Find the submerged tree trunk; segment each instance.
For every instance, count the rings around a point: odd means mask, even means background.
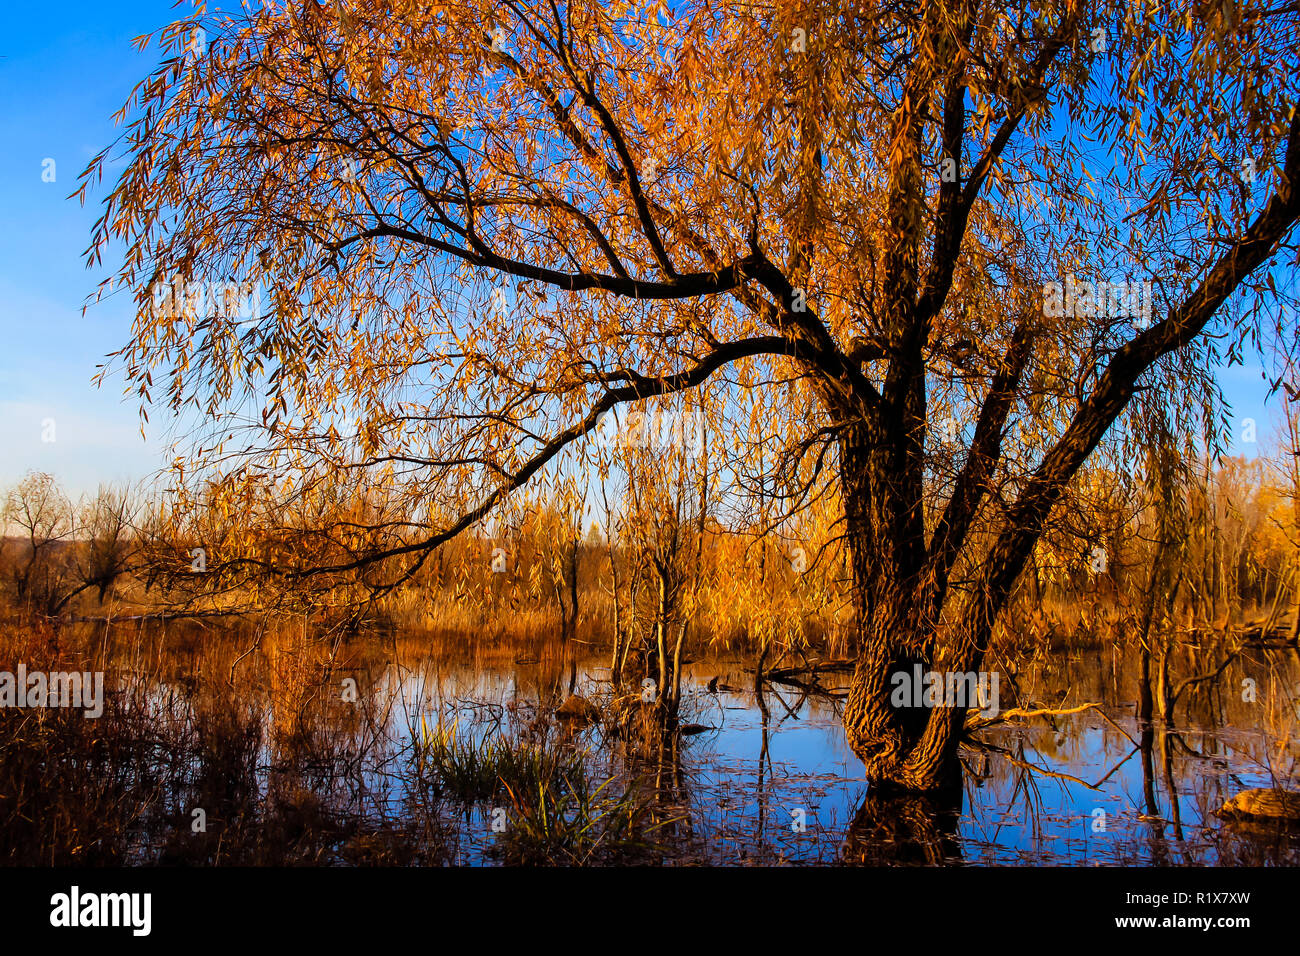
[[[936,669],[937,610],[927,595],[921,578],[924,544],[918,494],[915,510],[897,507],[906,497],[897,486],[908,478],[880,447],[882,443],[866,429],[855,430],[844,444],[847,532],[852,565],[855,610],[858,622],[859,650],[843,719],[850,746],[864,763],[867,780],[910,790],[934,790],[949,787],[959,775],[956,732],[964,718],[965,708],[926,708],[913,692],[904,699],[894,693],[896,686],[915,692],[913,681],[918,666],[922,673]]]
[[[974,430],[968,458],[927,544],[922,490],[926,410],[922,375],[892,393],[893,412],[886,410],[866,423],[847,428],[841,443],[841,477],[860,651],[843,717],[848,741],[865,766],[866,779],[889,789],[934,791],[950,789],[960,781],[958,747],[966,713],[974,702],[966,692],[927,707],[914,675],[931,673],[948,674],[978,674],[997,617],[1037,539],[1037,535],[1004,535],[990,553],[971,597],[944,624],[948,577],[963,548],[999,458],[1002,435],[1032,343],[1026,323],[1015,331],[1014,343],[995,378]],[[1043,513],[1025,511],[1024,522],[1040,524],[1051,501],[1049,484],[1028,499]]]

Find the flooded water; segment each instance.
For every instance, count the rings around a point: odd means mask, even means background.
[[[1013,667],[995,655],[1001,708],[1048,712],[979,728],[963,743],[961,792],[900,798],[868,785],[841,727],[848,668],[808,671],[801,655],[772,654],[760,692],[751,651],[709,650],[685,666],[677,733],[647,720],[635,684],[615,689],[600,642],[372,633],[328,638],[303,628],[253,638],[246,630],[162,628],[144,631],[86,632],[77,638],[108,670],[104,716],[90,721],[74,711],[0,712],[0,822],[0,855],[14,862],[48,864],[499,865],[510,863],[697,865],[1035,865],[1117,866],[1300,865],[1297,831],[1272,824],[1224,822],[1213,812],[1237,793],[1260,786],[1298,789],[1300,659],[1292,646],[1235,646],[1224,635],[1184,638],[1171,656],[1169,686],[1178,692],[1171,726],[1136,719],[1143,663],[1136,649],[1044,646],[1020,651]],[[578,696],[588,720],[563,719]]]
[[[771,684],[758,697],[749,661],[725,656],[694,664],[686,672],[682,719],[696,732],[636,753],[597,724],[576,732],[550,715],[570,691],[599,702],[609,691],[607,663],[596,657],[500,664],[430,661],[406,670],[387,668],[376,678],[377,695],[398,694],[386,727],[397,751],[422,723],[455,722],[461,734],[555,733],[587,763],[596,779],[638,780],[652,796],[662,825],[655,831],[656,863],[768,864],[919,863],[947,865],[1300,865],[1300,840],[1277,828],[1223,824],[1211,811],[1244,788],[1288,785],[1297,753],[1295,651],[1261,652],[1229,668],[1216,687],[1197,688],[1175,711],[1183,723],[1167,729],[1140,724],[1132,701],[1122,699],[1137,664],[1106,651],[1021,673],[1021,687],[1037,684],[1058,710],[1098,701],[1102,710],[1001,724],[979,731],[977,743],[963,749],[964,782],[959,806],[901,806],[872,797],[840,724],[843,684],[823,677],[824,694]],[[457,824],[452,863],[493,864],[493,805],[466,805]],[[393,810],[410,797],[400,784],[370,775],[367,786]]]

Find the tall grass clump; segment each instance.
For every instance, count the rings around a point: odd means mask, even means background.
[[[575,751],[509,740],[499,735],[484,734],[477,738],[461,732],[458,720],[447,723],[441,720],[431,728],[422,718],[419,730],[412,735],[417,764],[426,782],[436,793],[467,805],[501,795],[511,790],[530,791],[540,786],[556,786],[566,780],[584,777],[586,773],[582,755]]]
[[[612,777],[593,788],[586,775],[562,780],[562,786],[541,782],[533,791],[509,789],[513,814],[493,851],[505,862],[514,865],[560,865],[575,866],[653,861],[659,848],[648,835],[672,820],[646,825],[649,809],[631,787],[615,794]]]
[[[656,826],[644,826],[650,810],[631,785],[618,792],[616,776],[595,782],[585,753],[565,747],[511,740],[499,734],[468,735],[460,729],[459,721],[439,722],[431,728],[423,720],[414,737],[417,760],[428,785],[439,795],[465,805],[500,798],[510,817],[489,853],[512,865],[585,865],[645,859],[657,849],[646,837]]]

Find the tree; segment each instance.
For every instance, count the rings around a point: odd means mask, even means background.
[[[621,421],[615,415],[605,419],[604,438],[610,454],[597,465],[606,479],[616,463],[625,475],[623,499],[610,549],[611,570],[616,580],[612,595],[617,607],[624,599],[618,584],[619,549],[626,567],[627,601],[626,634],[616,633],[613,678],[640,681],[644,700],[653,699],[655,710],[669,726],[675,725],[681,699],[681,668],[683,648],[699,608],[704,535],[708,506],[710,469],[704,446],[703,419],[691,410],[656,401],[647,410],[635,409]],[[634,651],[643,670],[638,674],[628,673],[628,651]]]
[[[7,493],[3,513],[6,525],[16,530],[20,540],[20,554],[12,570],[18,601],[52,615],[59,608],[70,569],[66,554],[60,550],[73,531],[72,506],[52,476],[42,472],[30,472]]]
[[[964,707],[905,712],[890,707],[890,677],[900,669],[980,670],[997,620],[1050,514],[1084,464],[1131,409],[1209,390],[1221,333],[1238,355],[1261,309],[1275,301],[1271,270],[1289,265],[1300,202],[1295,12],[1263,3],[1029,3],[746,3],[340,2],[328,7],[309,1],[183,20],[158,34],[167,56],[124,107],[126,161],[93,234],[90,262],[122,243],[114,283],[133,289],[141,314],[116,364],[143,401],[202,410],[213,426],[186,463],[192,476],[220,474],[232,455],[280,473],[367,475],[427,506],[399,544],[285,572],[331,576],[394,557],[416,566],[542,472],[580,459],[604,412],[712,384],[708,426],[714,460],[752,461],[757,449],[730,415],[756,395],[789,423],[768,454],[793,506],[833,484],[851,560],[860,651],[844,725],[870,780],[924,791],[952,783]],[[955,421],[959,454],[935,454],[938,416]],[[260,280],[263,306],[231,306]],[[103,169],[111,147],[91,162],[79,195]],[[252,555],[230,559],[264,571],[275,563]]]
[[[1291,552],[1287,566],[1295,574],[1295,582],[1292,586],[1293,615],[1290,630],[1291,642],[1300,641],[1300,412],[1297,408],[1295,397],[1288,392],[1283,408],[1283,418],[1277,439],[1277,446],[1274,457],[1269,462],[1273,480],[1282,499],[1290,504],[1288,515],[1284,509],[1282,519],[1274,521],[1285,536]],[[1288,368],[1289,377],[1294,377],[1294,368]],[[1279,578],[1278,588],[1283,587]]]
[[[136,509],[128,490],[101,485],[94,498],[82,508],[81,531],[86,539],[84,557],[78,569],[83,588],[95,587],[101,605],[115,582],[129,571],[134,558],[136,545],[131,531]]]

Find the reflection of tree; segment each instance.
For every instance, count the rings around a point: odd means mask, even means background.
[[[1154,728],[1148,721],[1143,726],[1140,742],[1145,817],[1151,825],[1149,833],[1150,859],[1153,864],[1164,866],[1170,865],[1168,841],[1165,832],[1166,822],[1161,815],[1156,793],[1155,777],[1153,770],[1153,752]],[[1169,794],[1172,807],[1177,808],[1176,790],[1170,787]],[[1161,747],[1162,759],[1169,754],[1162,734]]]
[[[1239,820],[1228,822],[1216,832],[1215,840],[1219,866],[1295,866],[1300,863],[1300,832],[1284,827],[1276,821]]]
[[[683,809],[690,806],[691,794],[682,764],[679,734],[675,717],[657,707],[646,706],[638,709],[636,718],[624,726],[621,735],[621,749],[629,787],[639,791],[645,809],[637,835],[646,842],[663,846],[689,840],[692,828],[689,815]]]
[[[1167,731],[1160,734],[1159,741],[1162,770],[1167,794],[1169,798],[1174,838],[1181,847],[1185,840],[1182,821],[1181,806],[1174,773],[1174,767],[1172,747],[1172,732]]]
[[[849,827],[841,851],[841,861],[863,865],[959,865],[962,861],[962,850],[956,834],[962,807],[962,787],[958,785],[945,790],[922,794],[893,791],[886,787],[873,786],[868,790]]]

